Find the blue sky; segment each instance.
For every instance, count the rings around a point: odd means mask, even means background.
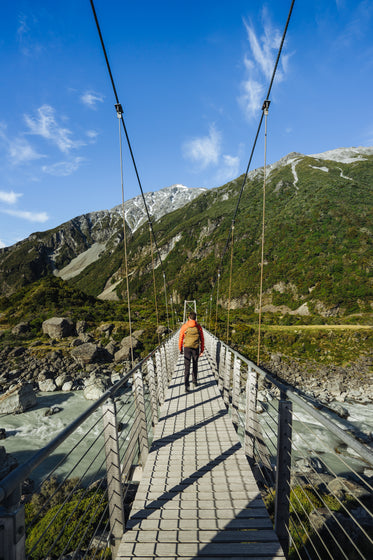
[[[216,187],[241,174],[246,168],[278,47],[291,1],[263,2],[252,0],[145,0],[141,2],[94,0],[144,191],[153,191],[177,183],[192,187]],[[118,122],[114,107],[114,99],[89,0],[65,0],[61,2],[34,0],[1,2],[0,38],[0,247],[11,245],[34,232],[47,230],[83,213],[111,208],[121,202]],[[270,113],[268,119],[268,164],[293,151],[310,154],[341,147],[373,145],[373,2],[364,0],[296,0],[277,78],[272,89]],[[124,186],[126,199],[139,195],[139,189],[129,160],[128,151],[124,146]],[[261,135],[251,169],[263,166],[263,139]]]

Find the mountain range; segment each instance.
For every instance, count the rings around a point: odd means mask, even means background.
[[[266,168],[266,193],[263,298],[263,310],[272,313],[305,316],[315,314],[330,316],[372,313],[373,298],[373,147],[339,149],[309,156],[294,152]],[[197,299],[206,305],[213,289],[223,307],[227,307],[230,291],[230,307],[258,311],[258,289],[260,274],[263,188],[264,168],[249,172],[242,192],[233,230],[232,221],[244,179],[244,175],[216,189],[191,189],[181,185],[174,185],[145,195],[159,253],[153,257],[157,290],[160,294],[164,289],[163,272],[166,278],[168,293],[176,303],[187,299]],[[119,205],[111,210],[88,213],[73,219],[52,230],[36,233],[11,247],[0,249],[0,294],[7,296],[44,276],[55,275],[91,295],[104,299],[120,299],[124,297],[125,285],[123,278],[123,208]],[[153,289],[152,260],[148,221],[141,195],[125,203],[124,210],[127,230],[129,279],[131,298],[151,298]],[[234,243],[228,242],[232,230]],[[220,282],[216,283],[220,267]]]

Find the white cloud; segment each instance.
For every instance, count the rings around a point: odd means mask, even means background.
[[[44,155],[38,153],[24,137],[20,136],[12,140],[7,136],[6,131],[7,127],[4,123],[0,123],[0,138],[8,151],[10,158],[12,164],[16,165],[28,162],[33,160],[38,159],[45,157]]]
[[[0,211],[6,214],[33,222],[38,222],[43,223],[47,221],[48,221],[49,217],[46,212],[34,212],[18,210],[8,210],[10,209],[4,210],[0,210]]]
[[[42,136],[44,138],[53,142],[64,153],[68,153],[70,150],[78,147],[84,145],[84,143],[80,141],[76,141],[71,138],[72,134],[70,130],[59,125],[56,120],[54,108],[48,105],[42,105],[37,111],[37,115],[35,118],[24,114],[25,122],[29,128],[30,134]]]
[[[8,145],[10,158],[12,163],[16,165],[24,163],[45,157],[44,155],[38,153],[32,146],[25,138],[19,137],[14,140],[10,140]]]
[[[94,109],[98,108],[96,107],[97,103],[101,103],[104,102],[104,96],[98,93],[93,92],[91,91],[87,91],[80,98],[83,103],[84,104],[89,107],[93,109]]]
[[[242,90],[242,94],[239,98],[239,102],[245,114],[249,119],[255,116],[262,107],[265,93],[264,85],[261,83],[252,79],[241,83]]]
[[[91,143],[94,143],[99,135],[99,133],[97,131],[93,130],[89,130],[86,132],[86,136],[90,139]]]
[[[183,148],[183,156],[199,166],[200,169],[204,169],[210,165],[218,163],[221,151],[221,133],[217,131],[214,125],[211,125],[208,136],[201,137],[193,139],[184,143]]]
[[[2,248],[6,247],[6,245],[0,238],[0,248]]]
[[[42,167],[43,172],[57,177],[68,176],[75,172],[79,168],[81,163],[86,159],[81,157],[76,157],[74,160],[70,161],[59,162],[48,166],[47,165]]]
[[[215,178],[215,181],[223,183],[236,178],[239,174],[240,158],[237,156],[223,155],[221,164]]]
[[[24,195],[21,193],[15,193],[12,191],[8,192],[4,191],[0,191],[0,201],[9,204],[16,204],[16,203],[18,199]]]

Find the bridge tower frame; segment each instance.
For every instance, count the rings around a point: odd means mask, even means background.
[[[190,313],[191,312],[195,312],[197,316],[197,311],[196,300],[186,300],[185,299],[184,304],[183,323],[185,323]]]

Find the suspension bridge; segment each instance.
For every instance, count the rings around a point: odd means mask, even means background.
[[[205,329],[206,350],[199,362],[198,385],[190,392],[185,392],[183,380],[183,360],[178,351],[176,332],[127,373],[99,399],[46,446],[0,481],[0,560],[54,560],[108,558],[148,560],[153,559],[259,559],[264,560],[295,559],[369,560],[373,554],[373,451],[292,388],[282,383],[260,367],[260,332],[265,214],[265,163],[264,170],[258,359],[256,363],[250,361]],[[249,161],[233,217],[231,230],[221,257],[214,286],[217,312],[219,297],[219,280],[227,249],[231,247],[227,333],[229,322],[235,220],[262,122],[267,122],[270,95],[294,2],[291,6]],[[115,96],[122,158],[121,128],[124,130],[141,193],[142,188],[94,6],[90,0]],[[153,243],[163,272],[166,312],[168,317],[166,279],[146,202],[143,196],[149,227],[156,313],[158,317],[154,270]],[[36,501],[28,503],[23,494],[25,483],[37,473],[42,474]],[[131,328],[125,221],[123,211],[123,228],[129,321]],[[336,443],[333,447],[324,445],[325,437],[331,437]],[[71,451],[58,452],[66,442]],[[341,454],[340,447],[350,452]]]
[[[183,379],[183,359],[178,350],[178,333],[172,335],[136,366],[51,442],[0,482],[0,559],[89,558],[148,559],[255,558],[264,560],[286,558],[370,559],[373,548],[372,478],[364,474],[364,467],[373,466],[373,452],[297,393],[245,358],[205,330],[206,350],[199,363],[198,385],[186,394]],[[41,467],[43,471],[43,486],[53,479],[58,480],[55,490],[44,493],[44,500],[30,511],[21,498],[23,484]],[[354,458],[331,449],[323,449],[320,428],[353,452]],[[59,447],[77,433],[79,437],[68,453],[58,453]],[[80,457],[71,463],[70,454],[78,449]],[[141,482],[135,482],[133,474],[142,470]],[[137,488],[133,502],[128,496]]]

